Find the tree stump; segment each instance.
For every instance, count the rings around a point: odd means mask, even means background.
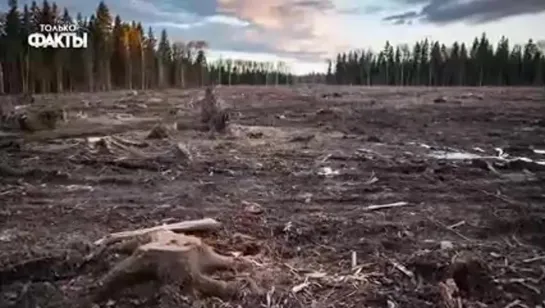
[[[67,121],[66,111],[62,109],[50,108],[33,111],[29,111],[28,113],[22,114],[18,117],[19,127],[22,131],[31,132],[39,131],[44,130],[52,130],[58,128],[58,123]]]
[[[169,138],[170,135],[169,130],[165,125],[160,124],[156,124],[151,130],[148,135],[147,138],[148,139],[164,139]]]
[[[102,301],[113,294],[129,286],[150,281],[158,281],[165,285],[174,285],[185,293],[222,298],[226,299],[235,296],[249,282],[250,288],[253,293],[258,293],[262,292],[253,281],[226,281],[215,279],[207,275],[218,270],[235,269],[242,265],[247,265],[240,259],[218,254],[209,246],[202,242],[200,238],[184,234],[179,234],[167,229],[161,229],[155,228],[144,230],[129,231],[122,235],[123,241],[117,243],[116,250],[132,252],[130,256],[119,263],[104,276],[99,282],[99,288],[94,301]]]
[[[205,97],[200,101],[201,109],[201,123],[207,126],[207,130],[211,131],[224,132],[228,124],[229,120],[229,113],[224,109],[220,105],[213,92],[212,87],[207,87],[205,91]]]
[[[208,124],[209,130],[213,130],[219,132],[223,132],[226,130],[228,123],[230,119],[229,117],[229,113],[225,110],[219,110],[213,117]]]
[[[218,103],[216,98],[211,87],[207,87],[205,91],[205,97],[200,101],[201,113],[201,123],[209,123],[213,118],[218,111]]]

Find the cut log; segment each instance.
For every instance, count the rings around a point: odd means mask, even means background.
[[[177,232],[188,232],[205,231],[216,230],[221,227],[221,223],[213,219],[209,218],[203,218],[205,219],[187,221],[171,224],[162,225],[149,228],[135,230],[119,232],[110,234],[103,238],[98,240],[93,244],[98,245],[109,245],[123,240],[139,236],[142,236],[155,231],[166,230]]]

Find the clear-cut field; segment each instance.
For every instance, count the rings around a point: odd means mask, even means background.
[[[107,233],[211,216],[225,225],[219,233],[201,236],[222,254],[239,252],[254,260],[252,275],[268,294],[240,296],[228,302],[194,297],[150,282],[118,293],[100,305],[120,307],[190,307],[196,299],[205,307],[274,307],[448,307],[443,283],[453,277],[459,292],[452,294],[468,307],[503,307],[518,300],[529,307],[544,306],[545,273],[545,95],[542,88],[415,88],[298,86],[294,87],[223,87],[215,90],[232,110],[232,124],[229,133],[222,135],[178,128],[169,139],[145,139],[149,131],[159,118],[166,124],[198,118],[198,110],[190,104],[201,93],[197,90],[148,91],[132,95],[122,92],[62,95],[37,98],[65,105],[70,121],[55,131],[26,136],[23,144],[6,135],[1,143],[2,166],[15,167],[1,172],[0,190],[0,307],[78,307],[93,292],[94,284],[121,256],[112,254],[86,262],[85,257],[94,250],[92,243]],[[105,155],[89,151],[93,140],[106,136],[125,141],[125,146]],[[188,146],[192,161],[172,155],[172,146],[178,143]],[[452,264],[467,254],[484,268],[476,268],[465,262],[462,269]],[[223,279],[232,279],[237,273],[225,273]],[[369,206],[393,204],[384,208]]]

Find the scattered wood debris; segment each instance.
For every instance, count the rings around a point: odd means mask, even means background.
[[[458,100],[456,100],[450,99],[444,96],[436,98],[433,101],[434,103],[439,104],[449,103],[450,104],[458,105],[462,104],[462,102]]]
[[[338,98],[342,97],[342,94],[341,94],[337,92],[332,92],[334,93],[328,93],[322,94],[322,98],[328,98],[332,97],[334,98]]]
[[[435,103],[446,103],[447,101],[446,97],[439,97],[437,98],[436,98],[432,101]]]
[[[100,138],[86,138],[86,141],[92,152],[111,155],[117,155],[121,156],[123,155],[130,154],[135,157],[140,158],[147,158],[148,156],[143,152],[135,148],[132,143],[127,140],[108,136]]]
[[[189,162],[193,161],[193,156],[189,148],[186,144],[182,143],[176,143],[174,146],[174,154],[176,158],[177,158],[183,162]]]
[[[394,267],[395,268],[404,274],[408,277],[412,279],[416,278],[415,277],[415,274],[400,263],[392,259],[390,259],[388,258],[389,261]]]
[[[255,202],[243,201],[242,200],[242,204],[244,207],[245,212],[247,212],[253,214],[260,214],[264,212],[264,211],[263,207],[259,204]]]
[[[289,141],[292,142],[308,142],[314,139],[316,137],[312,134],[308,134],[306,135],[300,135],[292,137]]]
[[[463,307],[458,288],[454,280],[450,278],[443,282],[439,283],[440,292],[445,308],[461,308]]]

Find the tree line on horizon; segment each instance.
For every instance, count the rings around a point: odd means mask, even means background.
[[[313,75],[308,77],[330,84],[355,85],[426,86],[543,86],[545,81],[545,44],[538,44],[531,39],[523,46],[519,44],[511,45],[507,37],[502,37],[495,48],[484,32],[480,37],[476,37],[470,47],[463,43],[454,42],[450,47],[436,41],[423,40],[415,43],[411,49],[407,44],[394,47],[387,41],[383,49],[377,53],[369,50],[354,50],[337,54],[336,59],[329,59],[327,73],[320,76]]]
[[[208,43],[204,41],[194,41],[182,42],[169,40],[167,31],[163,29],[158,40],[150,26],[145,33],[142,23],[136,21],[126,22],[119,16],[112,16],[108,7],[103,1],[99,3],[95,13],[85,19],[79,12],[74,19],[66,8],[62,12],[55,2],[43,1],[39,6],[35,1],[29,6],[19,7],[17,0],[8,0],[8,12],[0,12],[0,94],[65,92],[70,91],[105,91],[117,89],[148,89],[174,87],[185,88],[213,84],[284,84],[294,82],[286,64],[228,59],[221,59],[211,62],[207,60]],[[74,24],[79,24],[79,31],[86,31],[88,35],[88,49],[74,49],[33,48],[28,45],[27,38],[32,33],[39,32],[39,24]]]
[[[170,41],[166,30],[162,30],[157,40],[150,26],[145,32],[142,23],[134,21],[128,22],[122,21],[120,16],[113,17],[104,1],[99,3],[95,13],[85,19],[79,12],[74,19],[66,9],[61,12],[56,3],[45,0],[39,6],[35,1],[20,8],[16,0],[8,0],[8,12],[0,12],[0,94],[63,92],[70,91],[104,91],[116,89],[150,89],[174,87],[180,88],[202,86],[212,83],[226,85],[247,84],[251,85],[278,84],[291,84],[299,82],[364,85],[431,86],[484,86],[488,85],[509,86],[532,86],[543,85],[545,81],[545,57],[543,47],[530,40],[523,46],[516,44],[512,46],[504,36],[494,48],[485,34],[474,39],[470,48],[457,42],[448,47],[444,44],[427,40],[417,42],[410,49],[408,45],[393,46],[387,41],[383,50],[376,52],[369,50],[353,50],[338,54],[335,59],[329,60],[327,74],[313,74],[295,77],[284,62],[276,63],[229,59],[207,60],[208,43],[204,41]],[[62,24],[76,23],[89,34],[89,47],[84,49],[31,48],[27,42],[28,35],[39,31],[39,24]]]

